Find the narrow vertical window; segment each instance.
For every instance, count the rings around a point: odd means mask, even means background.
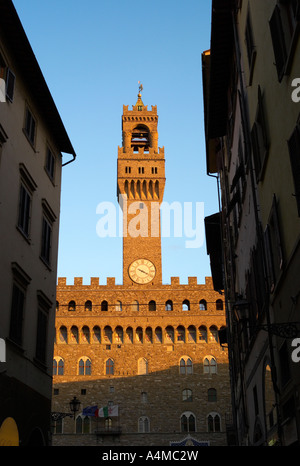
[[[28,191],[23,184],[21,184],[20,191],[19,209],[18,224],[19,229],[21,230],[23,234],[27,237],[29,236],[30,211],[31,209],[31,197]]]
[[[254,44],[253,31],[251,19],[250,15],[250,11],[249,9],[247,16],[245,34],[245,41],[246,45],[248,62],[249,68],[249,83],[251,86],[254,67],[256,56],[256,52]]]
[[[48,147],[47,149],[46,155],[46,159],[45,168],[47,173],[49,177],[52,181],[54,180],[55,166],[55,157],[52,152]]]
[[[15,283],[13,286],[12,298],[11,315],[10,338],[15,342],[21,346],[22,344],[23,322],[24,307],[25,297],[25,290],[20,287]]]
[[[106,375],[113,375],[114,373],[114,361],[112,359],[108,359],[106,362]]]
[[[42,225],[41,251],[41,258],[49,267],[51,264],[52,240],[53,223],[56,219],[56,217],[46,200],[43,200],[42,203],[43,210]]]
[[[24,130],[25,134],[32,145],[34,146],[35,142],[36,126],[36,122],[31,112],[27,106],[25,116],[25,125]]]
[[[42,223],[42,241],[41,256],[49,265],[50,263],[50,257],[51,243],[51,239],[52,231],[51,226],[47,219],[44,216]]]
[[[48,316],[52,306],[52,303],[42,291],[38,291],[37,295],[38,301],[38,318],[37,325],[36,348],[36,357],[41,363],[46,364],[47,355],[48,327]]]
[[[29,276],[16,263],[12,263],[12,268],[13,275],[12,292],[11,305],[10,326],[9,335],[10,339],[20,346],[22,346],[23,340],[23,327],[25,307],[25,302],[27,287],[31,280]]]

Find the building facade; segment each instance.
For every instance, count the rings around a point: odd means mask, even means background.
[[[216,246],[211,244],[212,267],[217,286],[223,281],[228,309],[227,320],[234,417],[233,426],[236,430],[236,443],[243,445],[299,445],[299,366],[294,351],[299,335],[300,312],[298,271],[300,267],[299,244],[300,235],[299,210],[299,102],[297,86],[300,74],[299,45],[299,1],[254,0],[221,2],[214,0],[212,14],[211,50],[203,54],[207,163],[207,173],[216,176],[220,187],[221,208],[216,217],[220,226],[218,248],[223,254],[223,264],[214,259]],[[207,231],[212,230],[212,221],[206,220]]]
[[[0,5],[0,226],[0,274],[1,278],[0,289],[1,298],[0,329],[1,346],[0,365],[0,445],[47,445],[49,441],[52,385],[52,369],[55,315],[56,279],[60,202],[62,159],[63,151],[75,159],[75,153],[11,0],[3,0]]]
[[[57,289],[56,340],[54,349],[53,402],[53,445],[84,445],[161,446],[173,444],[208,445],[227,445],[225,416],[231,411],[227,349],[218,344],[218,331],[226,325],[223,295],[213,289],[211,277],[207,277],[204,284],[198,284],[196,278],[190,277],[187,284],[181,284],[178,277],[173,277],[170,284],[162,284],[160,221],[159,207],[163,199],[165,180],[163,148],[158,148],[158,118],[156,105],[149,111],[139,92],[137,103],[130,110],[124,105],[122,120],[123,144],[118,150],[118,197],[123,210],[123,285],[116,284],[114,278],[108,278],[106,284],[99,284],[99,278],[91,278],[90,284],[83,284],[82,278],[75,278],[73,284],[68,284],[66,278],[59,278]],[[74,397],[82,403],[74,418],[69,418],[69,403]]]

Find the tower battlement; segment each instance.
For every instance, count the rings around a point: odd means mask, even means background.
[[[83,284],[83,277],[73,277],[73,283],[67,283],[67,277],[58,277],[57,282],[57,289],[61,290],[67,287],[72,287],[76,288],[83,287],[86,289],[90,287],[92,289],[99,288],[99,290],[103,290],[105,288],[123,288],[123,284],[117,284],[115,277],[106,277],[106,284],[100,284],[100,277],[90,277],[90,284]],[[170,284],[161,284],[160,286],[156,286],[155,289],[165,289],[176,286],[177,287],[179,286],[183,288],[192,286],[199,287],[199,290],[204,287],[208,287],[211,289],[213,286],[212,277],[205,277],[205,283],[198,283],[197,277],[188,277],[188,283],[180,283],[180,277],[170,277]],[[151,285],[146,288],[151,290],[153,288]],[[141,285],[141,289],[145,289],[145,285]]]
[[[160,148],[161,147],[158,147],[158,151],[153,147],[149,147],[147,151],[146,152],[144,147],[139,147],[137,151],[134,151],[133,147],[128,148],[125,152],[125,147],[122,147],[118,146],[118,157],[121,158],[128,160],[129,155],[132,161],[134,161],[136,157],[136,159],[140,159],[140,156],[144,156],[143,160],[146,161],[149,159],[155,158],[156,159],[161,158],[159,159],[164,159],[164,156],[165,152],[164,147]]]

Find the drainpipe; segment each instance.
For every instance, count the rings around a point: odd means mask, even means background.
[[[63,167],[75,161],[76,157],[76,154],[74,153],[72,154],[73,158],[67,162],[66,161],[63,165],[62,163],[62,167]]]

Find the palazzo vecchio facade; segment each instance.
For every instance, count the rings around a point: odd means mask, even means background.
[[[172,277],[170,284],[162,284],[161,245],[159,208],[154,219],[149,219],[155,202],[158,207],[163,200],[165,181],[165,167],[164,148],[158,148],[158,118],[156,105],[150,110],[145,106],[139,93],[137,102],[130,111],[127,105],[123,107],[122,126],[123,144],[118,149],[118,196],[123,208],[123,285],[116,284],[114,278],[107,278],[107,285],[99,285],[99,278],[91,278],[88,285],[78,276],[71,285],[66,278],[59,278],[57,289],[56,340],[54,349],[52,410],[53,414],[53,445],[153,446],[186,445],[227,445],[226,424],[231,411],[229,372],[227,349],[220,345],[217,332],[226,326],[224,295],[214,290],[212,279],[207,276],[204,284],[198,284],[196,277],[190,277],[187,284],[180,284],[179,277]],[[134,202],[149,216],[148,234],[134,238],[129,232]],[[81,404],[74,417],[67,416],[70,401],[75,397]]]

